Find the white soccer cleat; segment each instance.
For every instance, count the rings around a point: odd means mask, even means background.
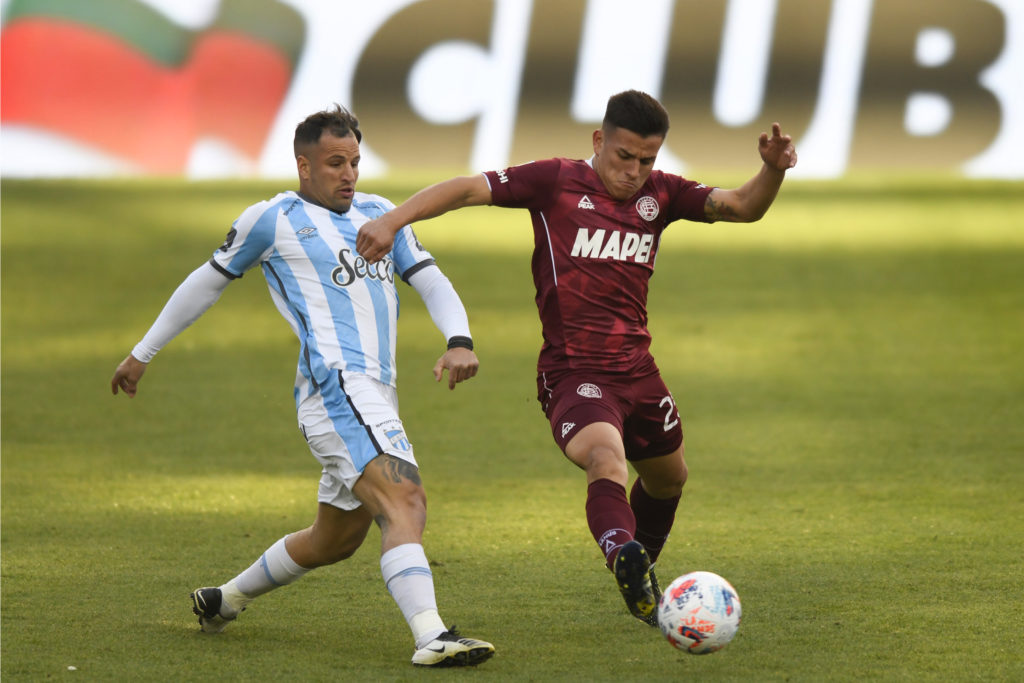
[[[480,664],[494,655],[494,646],[487,642],[470,638],[461,637],[453,625],[449,630],[442,633],[436,638],[415,652],[412,658],[413,665],[436,667],[473,666]]]

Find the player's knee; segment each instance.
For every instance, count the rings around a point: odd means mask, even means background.
[[[587,454],[586,464],[585,468],[592,478],[606,478],[614,480],[621,480],[629,474],[625,459],[616,449],[600,444],[592,447]]]
[[[352,556],[362,543],[362,538],[357,540],[349,539],[339,544],[333,548],[331,554],[327,557],[328,561],[327,564],[331,564],[345,560]]]
[[[672,498],[681,495],[689,474],[685,461],[680,459],[678,466],[667,469],[663,468],[653,471],[647,471],[642,476],[644,489],[654,498],[665,499]]]
[[[426,516],[426,494],[422,486],[406,481],[392,486],[381,495],[375,520],[382,529],[386,526],[390,528],[398,526],[404,528],[421,528],[425,526]]]

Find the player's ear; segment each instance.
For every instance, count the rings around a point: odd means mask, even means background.
[[[311,164],[308,158],[303,155],[299,155],[296,157],[297,171],[300,179],[306,180],[310,180],[310,172]]]
[[[592,135],[593,149],[595,155],[599,153],[600,149],[603,145],[603,129],[595,129]]]

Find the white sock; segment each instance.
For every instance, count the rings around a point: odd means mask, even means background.
[[[432,574],[421,544],[411,543],[394,547],[381,555],[381,570],[386,586],[402,612],[414,636],[416,648],[422,647],[447,630],[437,611]]]
[[[276,588],[292,583],[311,571],[296,564],[287,551],[285,544],[287,536],[280,539],[263,553],[258,560],[232,580],[222,586],[222,616],[227,617],[227,608],[234,608],[235,614],[253,599]]]

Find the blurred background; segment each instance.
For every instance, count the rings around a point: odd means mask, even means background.
[[[296,122],[337,101],[356,112],[365,131],[363,177],[423,169],[478,171],[550,156],[586,157],[609,94],[636,87],[661,98],[671,114],[672,126],[658,166],[681,173],[755,168],[757,135],[778,120],[794,138],[801,158],[795,177],[838,178],[860,171],[933,169],[965,177],[1022,179],[1024,171],[1024,0],[558,0],[3,0],[0,140],[3,177],[157,175],[195,178],[294,177],[291,140]]]

